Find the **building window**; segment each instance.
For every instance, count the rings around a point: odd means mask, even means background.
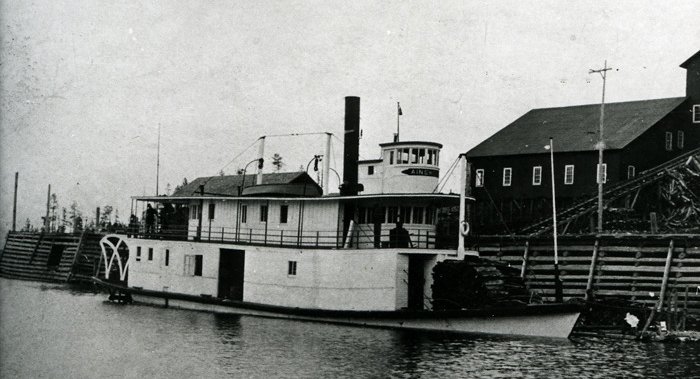
[[[574,183],[574,165],[566,165],[565,168],[565,173],[564,184],[569,185]]]
[[[208,206],[208,218],[209,220],[213,220],[215,217],[215,204],[211,203]]]
[[[266,205],[261,205],[260,208],[260,222],[267,222],[268,218],[268,206]]]
[[[665,147],[667,151],[671,151],[673,147],[673,140],[672,142],[673,134],[670,132],[666,132],[665,135]]]
[[[684,132],[682,131],[678,131],[677,134],[677,146],[679,149],[683,149],[684,147]]]
[[[191,219],[196,220],[198,219],[198,205],[191,205]]]
[[[627,168],[627,178],[630,179],[635,177],[636,173],[636,171],[635,166],[629,165]]]
[[[389,164],[392,165],[394,164],[394,152],[393,150],[389,152]]]
[[[423,224],[423,211],[424,211],[423,207],[415,207],[413,208],[412,219],[412,223],[415,224]]]
[[[600,166],[601,165],[597,165],[597,174],[598,172],[597,179],[597,183],[600,183],[600,179],[602,176],[602,182],[605,183],[607,182],[607,164],[604,163],[602,166],[602,171],[601,173]]]
[[[142,247],[138,246],[136,248],[136,261],[140,261],[141,259],[141,248]]]
[[[700,104],[698,105],[693,105],[693,113],[692,122],[695,123],[700,123]]]
[[[478,169],[476,170],[475,185],[477,187],[483,187],[484,185],[484,170],[482,169]]]
[[[148,248],[148,260],[151,261],[153,260],[153,248]]]
[[[202,276],[203,262],[203,255],[184,255],[184,267],[185,275],[192,276]]]
[[[503,186],[509,186],[511,185],[512,177],[512,168],[507,167],[503,169]]]
[[[281,205],[280,208],[280,223],[287,223],[288,221],[288,205]]]
[[[374,175],[374,167],[375,166],[372,165],[368,166],[368,175]]]
[[[288,275],[293,276],[295,276],[297,272],[297,261],[288,261]]]
[[[241,223],[246,223],[247,221],[247,205],[241,205],[240,209],[241,215],[240,213]]]
[[[164,265],[167,266],[169,265],[169,259],[170,253],[169,249],[167,249],[165,250]]]
[[[534,166],[533,168],[532,181],[532,185],[541,185],[542,177],[542,166]]]

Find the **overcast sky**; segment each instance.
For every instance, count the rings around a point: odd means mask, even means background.
[[[677,66],[700,49],[700,1],[429,1],[421,2],[393,1],[92,1],[82,0],[0,1],[0,100],[0,231],[10,228],[14,174],[19,171],[18,225],[29,219],[38,226],[45,206],[48,183],[64,208],[74,201],[92,218],[95,206],[117,206],[122,220],[128,217],[131,195],[155,194],[157,129],[162,126],[160,191],[194,177],[230,173],[256,157],[255,139],[263,135],[329,131],[342,138],[344,96],[361,96],[362,158],[377,158],[378,143],[390,141],[396,127],[396,101],[402,102],[401,140],[429,140],[443,143],[442,167],[443,173],[455,158],[532,108],[599,103],[603,81],[587,70],[602,67],[604,61],[617,70],[609,73],[606,100],[619,101],[685,96],[685,71]],[[322,137],[269,138],[265,155],[281,154],[287,164],[282,171],[293,171],[324,149]],[[335,168],[342,171],[340,140],[334,138]]]

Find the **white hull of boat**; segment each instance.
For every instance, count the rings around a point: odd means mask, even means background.
[[[203,311],[225,314],[234,314],[341,324],[376,327],[463,333],[556,338],[568,338],[579,316],[580,312],[576,310],[551,312],[540,312],[532,314],[516,315],[451,316],[447,317],[434,316],[424,317],[414,317],[401,311],[392,312],[396,316],[388,316],[383,311],[381,317],[363,316],[324,316],[322,312],[317,315],[292,314],[261,309],[252,309],[245,307],[238,307],[233,304],[223,304],[203,303],[187,300],[151,296],[133,293],[132,297],[134,302],[183,309]],[[425,314],[434,313],[426,311]]]

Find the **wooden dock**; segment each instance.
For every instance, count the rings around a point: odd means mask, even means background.
[[[559,236],[559,267],[565,298],[584,298],[615,297],[644,304],[650,308],[687,310],[689,314],[700,314],[700,235],[617,235]],[[552,237],[530,237],[490,236],[471,241],[470,248],[479,251],[480,256],[505,262],[519,269],[529,289],[539,294],[546,300],[554,300],[554,265]]]
[[[101,250],[99,244],[102,234],[86,232],[79,234],[48,233],[9,232],[0,256],[0,276],[8,278],[50,282],[87,281],[92,277],[95,265],[101,255]]]

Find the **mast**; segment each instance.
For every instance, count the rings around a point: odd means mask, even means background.
[[[332,133],[326,133],[326,141],[323,163],[323,194],[326,195],[330,194],[329,182],[330,160],[330,155],[331,141]]]

